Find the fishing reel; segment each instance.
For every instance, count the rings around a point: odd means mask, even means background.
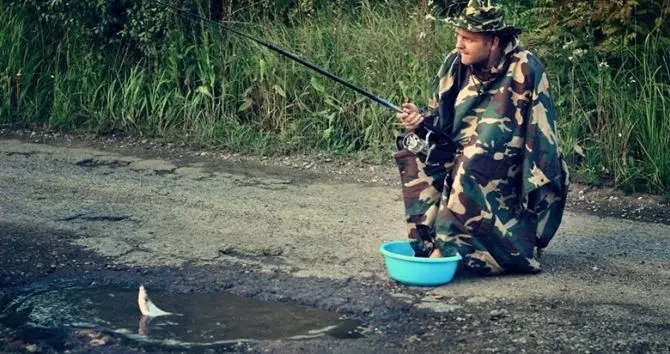
[[[419,112],[424,118],[423,122],[413,131],[400,134],[395,141],[399,151],[405,149],[414,154],[423,162],[428,165],[438,165],[453,159],[454,155],[458,153],[460,149],[447,132],[451,131],[451,124],[445,129],[439,129],[434,126],[434,120],[438,115],[437,110],[425,110]]]
[[[418,153],[428,154],[428,146],[429,148],[428,142],[420,137],[415,132],[411,132],[404,134],[400,137],[402,140],[401,145],[402,146],[398,148],[402,148],[406,149],[414,154],[420,154]]]
[[[431,120],[439,115],[438,114],[437,110],[422,109],[418,112],[424,117],[423,121],[414,131],[401,134],[397,140],[397,147],[399,150],[406,149],[414,154],[421,154],[428,155],[436,142],[430,140],[436,140],[436,134],[434,129],[430,129],[428,120]]]

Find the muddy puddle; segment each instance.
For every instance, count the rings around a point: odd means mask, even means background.
[[[65,287],[31,290],[14,297],[0,300],[0,324],[10,328],[19,329],[60,330],[64,329],[79,330],[83,329],[101,331],[122,339],[146,345],[157,345],[161,347],[194,348],[224,347],[246,342],[253,342],[265,340],[302,340],[316,338],[352,339],[362,337],[358,320],[341,318],[336,314],[309,307],[290,304],[264,302],[240,297],[227,293],[168,293],[149,289],[152,302],[162,309],[174,314],[155,317],[142,316],[137,303],[138,289],[104,286],[86,287]]]

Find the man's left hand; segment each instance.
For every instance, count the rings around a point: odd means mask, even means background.
[[[405,128],[406,132],[410,132],[415,130],[423,121],[424,117],[418,112],[418,108],[412,103],[403,103],[402,107],[403,113],[398,113],[396,116],[401,122]]]

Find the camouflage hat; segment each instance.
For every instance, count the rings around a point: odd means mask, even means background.
[[[506,24],[504,20],[505,14],[503,7],[497,4],[492,0],[469,0],[468,4],[459,17],[455,18],[448,18],[443,21],[457,28],[472,32],[504,32],[513,35],[517,35],[522,31],[521,28],[516,27]]]

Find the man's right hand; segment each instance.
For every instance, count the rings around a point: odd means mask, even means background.
[[[410,132],[416,129],[420,125],[424,118],[424,117],[419,114],[418,109],[413,103],[403,103],[402,108],[403,112],[399,112],[395,115],[398,118],[405,128],[406,132]]]

